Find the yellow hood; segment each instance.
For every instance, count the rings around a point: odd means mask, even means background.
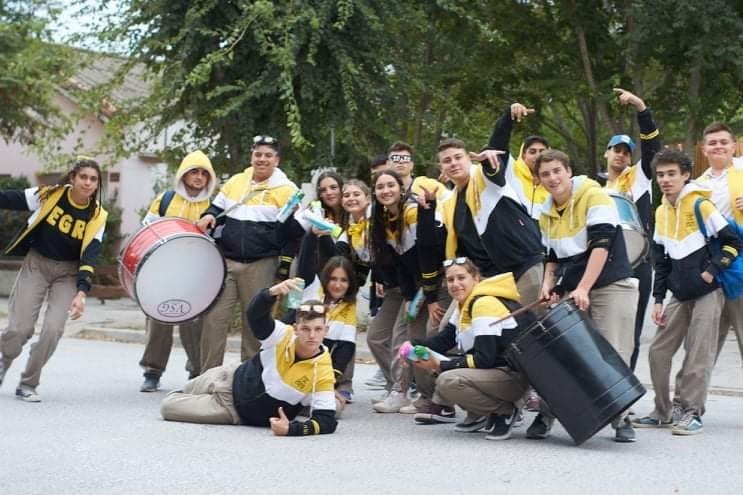
[[[216,174],[207,155],[201,151],[197,150],[186,155],[183,159],[178,169],[174,178],[174,188],[178,194],[185,198],[189,198],[193,201],[200,201],[210,198],[217,184]],[[189,171],[197,168],[201,168],[207,171],[210,177],[209,182],[205,188],[194,198],[190,198],[182,181],[183,176]]]
[[[460,307],[460,329],[465,329],[469,327],[472,319],[472,301],[476,298],[484,296],[500,297],[515,301],[520,301],[520,295],[517,288],[515,280],[511,272],[506,272],[483,280],[476,285],[471,293]]]

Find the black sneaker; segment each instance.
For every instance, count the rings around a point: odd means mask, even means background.
[[[474,414],[468,412],[464,420],[456,424],[454,429],[458,432],[468,433],[472,432],[476,432],[483,429],[488,421],[488,418],[485,416],[481,416]]]
[[[444,406],[430,402],[419,407],[414,417],[416,424],[425,425],[431,424],[452,423],[456,423],[456,412],[454,408],[450,406]]]
[[[543,414],[539,413],[527,430],[526,434],[526,438],[531,439],[546,439],[550,434],[554,421],[553,417],[544,416]]]
[[[629,417],[625,417],[619,424],[615,426],[615,434],[614,441],[621,443],[628,443],[635,442],[635,432]]]
[[[160,386],[160,378],[158,374],[147,373],[144,375],[145,379],[143,383],[140,388],[140,392],[155,392],[159,390]]]
[[[512,428],[519,411],[515,407],[511,414],[505,415],[501,415],[491,414],[489,421],[492,426],[484,438],[490,440],[505,440],[510,437]]]

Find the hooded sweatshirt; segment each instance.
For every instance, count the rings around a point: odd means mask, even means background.
[[[445,258],[449,259],[461,256],[465,256],[474,260],[486,275],[512,272],[517,279],[530,268],[543,261],[543,250],[540,244],[538,228],[519,202],[513,189],[506,181],[502,167],[495,168],[486,160],[483,164],[471,164],[468,183],[462,191],[454,189],[449,197],[439,202],[439,209],[446,228],[445,247]],[[469,252],[467,246],[479,246],[478,252]],[[467,243],[459,241],[466,236]],[[484,256],[485,263],[477,261]]]
[[[719,286],[716,280],[711,283],[704,282],[700,273],[707,271],[714,276],[731,265],[741,248],[741,240],[710,200],[710,189],[690,181],[683,187],[675,203],[671,204],[665,196],[656,211],[654,242],[655,276],[653,293],[656,303],[662,303],[668,289],[680,301],[692,300],[716,290]],[[708,235],[719,238],[721,246],[720,252],[711,258],[706,240],[700,230],[695,214],[694,206],[699,198],[705,200],[700,203],[700,211]]]
[[[165,212],[165,217],[178,217],[193,221],[197,221],[210,204],[210,198],[216,187],[217,183],[216,176],[209,158],[202,151],[198,150],[186,155],[179,166],[173,181],[174,194]],[[198,168],[206,170],[209,174],[209,181],[205,188],[200,191],[194,198],[189,195],[183,182],[183,178],[188,171]],[[155,197],[142,223],[148,223],[160,217],[160,207],[163,197],[167,190]]]
[[[557,290],[567,292],[574,290],[583,276],[591,250],[595,248],[603,248],[609,250],[609,256],[593,288],[599,288],[633,275],[626,251],[626,247],[615,204],[608,194],[600,186],[597,182],[584,176],[572,177],[572,192],[566,204],[558,207],[551,196],[544,206],[539,221],[543,243],[548,252],[547,262],[558,262],[557,277]]]
[[[464,355],[439,363],[442,372],[452,369],[465,368],[474,368],[487,369],[509,365],[503,355],[507,347],[514,338],[536,321],[533,313],[527,312],[515,317],[508,317],[510,313],[521,307],[518,302],[520,298],[512,272],[504,273],[483,280],[476,285],[466,299],[455,311],[444,329],[437,335],[413,342],[424,345],[442,354],[454,347]],[[495,323],[504,317],[504,321]]]
[[[623,194],[629,197],[636,205],[641,222],[646,232],[652,232],[651,224],[652,208],[652,174],[651,163],[655,155],[661,148],[660,133],[652,117],[651,110],[647,107],[644,111],[638,112],[637,116],[640,132],[641,160],[634,165],[626,167],[616,179],[607,181],[606,188]]]
[[[516,193],[519,201],[533,219],[538,221],[542,206],[549,196],[549,192],[543,186],[535,181],[531,170],[523,159],[524,143],[521,143],[517,159],[509,155],[505,165],[506,180]],[[510,141],[513,125],[510,104],[498,120],[495,125],[488,144],[488,148],[508,152],[510,145]]]
[[[248,307],[247,314],[252,330],[261,343],[261,351],[251,359],[241,364],[235,371],[232,390],[235,407],[243,424],[257,426],[270,426],[269,418],[278,415],[278,408],[282,407],[289,420],[296,417],[304,406],[310,407],[310,418],[305,421],[291,421],[288,434],[294,436],[334,433],[336,426],[335,409],[334,379],[330,354],[323,345],[314,357],[302,360],[296,355],[294,327],[271,319],[271,311],[276,299],[265,288],[255,296]]]
[[[253,167],[248,167],[245,171],[232,176],[224,185],[204,214],[211,214],[217,218],[217,223],[224,226],[219,244],[225,257],[239,262],[248,263],[264,258],[282,255],[282,262],[291,262],[298,246],[296,240],[304,234],[301,228],[292,231],[290,222],[280,223],[276,218],[279,211],[289,200],[297,188],[279,168],[275,168],[271,176],[260,182],[253,182]],[[291,246],[291,253],[285,250],[286,246]]]

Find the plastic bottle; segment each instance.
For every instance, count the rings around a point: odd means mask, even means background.
[[[310,202],[310,208],[312,212],[321,217],[324,217],[324,210],[322,206],[322,204],[320,200],[314,200]]]
[[[408,323],[415,321],[416,319],[424,297],[424,294],[422,288],[419,288],[414,297],[410,302],[406,311],[405,318]]]
[[[448,361],[449,358],[428,348],[428,347],[421,345],[414,346],[408,342],[405,342],[400,348],[400,356],[406,358],[411,361],[417,361],[421,360],[426,361],[432,357],[433,357],[438,361]]]
[[[298,309],[301,304],[304,290],[305,286],[305,281],[301,278],[298,277],[293,279],[297,285],[297,289],[292,289],[286,296],[288,309]]]
[[[285,222],[293,211],[296,206],[300,204],[304,196],[304,192],[302,190],[298,189],[289,200],[279,211],[276,220],[282,223]]]
[[[312,225],[319,230],[325,231],[329,231],[334,238],[338,238],[342,232],[342,228],[330,221],[318,215],[309,209],[305,209],[303,213],[303,217]]]

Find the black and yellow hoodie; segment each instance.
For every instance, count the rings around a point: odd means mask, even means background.
[[[518,290],[512,273],[504,273],[483,280],[477,284],[467,298],[452,315],[448,323],[440,333],[434,336],[414,341],[416,345],[424,345],[442,354],[455,347],[464,355],[439,363],[442,372],[452,369],[465,368],[474,368],[487,369],[509,365],[504,357],[504,352],[512,340],[537,320],[532,312],[526,312],[491,326],[495,322],[507,316],[520,307]]]
[[[720,287],[715,279],[710,285],[702,279],[701,273],[705,271],[715,275],[729,267],[741,249],[741,240],[709,199],[711,190],[690,181],[683,187],[675,204],[671,204],[664,196],[655,214],[655,231],[653,239],[655,274],[653,293],[656,303],[662,303],[668,289],[680,301],[696,299]],[[719,254],[711,256],[706,240],[699,229],[694,209],[695,202],[700,198],[705,200],[700,203],[700,210],[708,235],[718,237],[721,247]]]
[[[538,221],[543,205],[549,197],[549,193],[542,185],[535,181],[531,170],[522,157],[524,145],[522,142],[516,159],[509,154],[508,159],[504,161],[504,165],[506,180],[512,187],[515,192],[519,202],[523,205],[531,218]],[[497,120],[488,143],[488,148],[508,152],[513,126],[513,120],[511,116],[510,104]]]
[[[302,249],[297,260],[297,276],[305,280],[306,285],[302,295],[302,301],[314,300],[323,301],[328,309],[326,317],[328,332],[323,343],[330,351],[336,382],[337,384],[350,361],[354,358],[356,347],[357,321],[356,294],[351,294],[339,301],[328,301],[319,277],[324,267],[317,264],[317,260],[314,255],[317,236],[310,232],[305,238],[305,243],[309,243],[310,249]],[[294,323],[295,311],[291,309],[281,321],[290,324]],[[319,239],[329,238],[331,236],[323,236]],[[328,243],[333,244],[332,239]]]
[[[173,181],[173,189],[175,193],[167,206],[163,216],[168,217],[176,217],[194,221],[198,221],[202,213],[210,206],[210,199],[217,185],[216,176],[209,158],[201,151],[197,150],[186,155],[179,166]],[[189,195],[182,180],[186,173],[197,168],[206,170],[210,177],[207,185],[195,198]],[[160,212],[161,202],[166,191],[156,197],[151,204],[149,209],[142,222],[147,223],[161,217]]]
[[[247,310],[247,317],[255,335],[261,342],[261,350],[256,356],[240,365],[235,371],[233,385],[234,404],[243,424],[255,426],[270,426],[269,418],[278,416],[278,408],[282,407],[288,418],[292,421],[305,406],[310,407],[310,418],[305,422],[291,421],[288,434],[294,436],[332,433],[336,430],[334,380],[330,354],[323,345],[315,356],[309,359],[298,359],[295,353],[295,336],[293,327],[272,319],[271,312],[275,299],[265,288],[255,296]]]
[[[299,247],[298,241],[304,233],[301,228],[297,230],[289,229],[290,222],[280,223],[276,218],[279,211],[289,200],[297,188],[280,169],[276,168],[268,179],[257,183],[253,182],[253,168],[249,167],[243,172],[235,175],[226,182],[205,213],[217,216],[217,224],[223,226],[219,245],[225,257],[239,262],[248,263],[267,257],[280,256],[283,265],[288,266]]]
[[[5,254],[13,256],[24,256],[31,247],[49,259],[60,261],[72,261],[79,260],[79,269],[77,279],[77,289],[87,293],[91,287],[93,273],[100,254],[107,215],[106,210],[96,203],[92,207],[75,203],[70,194],[71,185],[64,186],[38,187],[29,188],[23,191],[0,191],[0,209],[7,209],[33,212],[27,221],[27,226],[21,230],[6,249]]]
[[[583,276],[591,250],[595,248],[606,248],[609,252],[609,256],[593,288],[600,288],[633,275],[626,251],[626,247],[615,204],[604,189],[595,181],[584,176],[572,177],[572,192],[568,201],[558,208],[551,197],[545,203],[539,221],[543,243],[548,252],[547,261],[559,263],[556,275],[558,282],[557,291],[568,292],[574,290]]]
[[[647,233],[652,232],[652,160],[657,152],[661,149],[662,145],[659,131],[653,119],[650,109],[648,108],[637,114],[640,133],[641,158],[639,162],[624,169],[622,173],[614,180],[608,180],[606,185],[607,189],[621,193],[629,197],[636,205],[640,219]]]
[[[460,191],[455,189],[449,197],[439,202],[438,206],[446,228],[445,259],[466,256],[474,261],[485,275],[512,272],[517,279],[531,267],[544,261],[538,228],[520,203],[513,189],[506,181],[504,166],[493,166],[486,161],[481,164],[472,164],[470,168],[470,178],[465,190]],[[466,245],[474,246],[480,254],[467,251]]]

